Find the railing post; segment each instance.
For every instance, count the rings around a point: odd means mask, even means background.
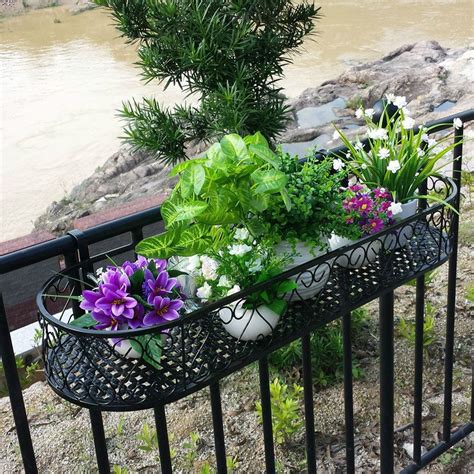
[[[160,405],[154,409],[155,420],[160,458],[161,468],[163,474],[172,474],[172,466],[167,425],[165,409],[164,405]]]
[[[385,474],[389,474],[393,473],[394,412],[394,343],[393,339],[394,325],[394,293],[392,289],[380,297],[379,304],[380,350],[380,450],[381,472]]]
[[[210,385],[211,404],[215,447],[216,460],[217,464],[217,474],[226,474],[227,470],[225,444],[223,425],[222,410],[219,383],[218,381]]]
[[[2,294],[0,292],[0,353],[6,379],[10,401],[24,467],[27,474],[34,474],[38,472],[35,457],[22,391],[16,365],[16,361],[9,330]]]
[[[452,389],[453,373],[454,339],[456,288],[458,248],[459,214],[454,211],[452,219],[452,252],[449,259],[448,278],[448,293],[446,319],[446,336],[445,359],[444,401],[443,434],[443,441],[450,441],[451,431]],[[454,138],[456,145],[453,151],[453,179],[457,187],[457,195],[452,206],[459,212],[460,207],[461,181],[462,151],[463,127],[455,130],[455,136]]]
[[[307,334],[301,338],[302,344],[303,379],[304,389],[305,423],[306,439],[307,469],[308,474],[312,474],[316,473],[316,451],[315,440],[314,417],[313,387],[311,361],[310,336]]]
[[[90,409],[89,412],[91,423],[96,454],[97,463],[100,474],[110,474],[110,467],[107,450],[104,428],[103,423],[101,411],[93,409]]]
[[[265,452],[266,472],[268,474],[275,474],[275,463],[274,448],[272,424],[271,401],[269,382],[269,374],[268,361],[266,357],[259,360],[260,392],[261,396],[262,416],[264,439]]]

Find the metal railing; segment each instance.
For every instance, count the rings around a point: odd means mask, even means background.
[[[459,216],[453,212],[450,224],[450,250],[444,259],[439,259],[439,265],[448,260],[448,278],[444,375],[444,404],[442,441],[423,455],[421,453],[422,425],[423,349],[423,326],[425,310],[425,272],[431,267],[423,267],[416,275],[416,318],[413,438],[414,446],[413,457],[414,463],[406,467],[402,472],[415,472],[425,466],[473,431],[473,417],[474,405],[471,396],[471,420],[466,420],[466,424],[452,433],[452,394],[457,258]],[[4,275],[37,264],[53,257],[63,257],[67,267],[85,265],[91,268],[93,264],[104,260],[104,245],[108,256],[130,254],[138,242],[143,239],[147,226],[153,226],[153,234],[161,229],[160,207],[151,209],[82,231],[72,231],[62,237],[0,257],[0,274]],[[406,280],[400,280],[396,286],[384,288],[369,299],[380,298],[380,451],[381,473],[393,472],[394,440],[394,289]],[[0,294],[0,349],[25,472],[37,472],[35,456],[6,316],[5,304]],[[352,376],[351,322],[350,310],[334,316],[342,319],[344,351],[344,395],[347,472],[355,472],[355,461]],[[314,430],[313,391],[311,375],[310,331],[300,333],[302,349],[307,468],[308,473],[316,472],[316,442]],[[258,358],[266,464],[267,472],[275,472],[275,466],[267,351]],[[226,472],[225,444],[219,384],[219,378],[209,381],[217,467],[218,472]],[[166,423],[165,403],[154,407],[156,421],[162,472],[171,472],[172,467]],[[94,439],[100,472],[110,472],[101,414],[100,410],[90,409]],[[455,130],[455,142],[452,180],[457,191],[452,206],[459,210],[460,200],[461,170],[463,127]],[[474,109],[426,124],[436,127],[431,133],[452,128],[454,118],[460,118],[464,124],[474,120]],[[125,234],[127,241],[111,248],[109,240]],[[342,152],[343,147],[320,153],[328,155]],[[252,361],[246,358],[244,366]],[[97,250],[97,245],[102,246],[102,251]]]

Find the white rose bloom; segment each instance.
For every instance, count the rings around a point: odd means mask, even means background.
[[[219,265],[218,262],[211,258],[207,256],[202,256],[201,259],[202,266],[201,269],[203,277],[207,280],[215,280],[218,276],[217,269]]]
[[[387,170],[393,172],[391,173],[396,173],[401,167],[399,161],[397,160],[392,160],[394,161],[390,161],[387,167]]]
[[[232,285],[231,281],[229,279],[226,275],[222,275],[219,279],[218,284],[219,287],[230,288]]]
[[[244,244],[235,244],[231,246],[229,246],[229,254],[232,255],[238,256],[242,256],[252,250],[252,247],[248,245]]]
[[[394,102],[395,100],[395,95],[391,93],[387,93],[386,96],[385,94],[386,100],[389,104]]]
[[[235,285],[230,289],[228,290],[227,295],[228,296],[230,296],[241,291],[241,289],[239,285]]]
[[[202,287],[198,287],[196,294],[197,297],[203,300],[207,300],[211,297],[212,291],[212,287],[206,282],[205,282]]]
[[[388,138],[388,134],[386,129],[382,128],[377,128],[375,129],[369,129],[367,132],[367,136],[371,139],[377,139],[384,140]]]
[[[396,215],[402,212],[403,210],[402,205],[401,203],[393,202],[392,203],[389,207],[388,210],[392,212],[392,215]]]
[[[407,104],[406,97],[404,96],[396,96],[393,101],[393,103],[396,107],[400,109],[405,107]]]
[[[239,228],[235,231],[234,236],[234,238],[237,240],[247,240],[249,236],[249,231],[245,228]]]
[[[406,117],[402,122],[402,125],[404,129],[408,130],[413,129],[414,125],[415,125],[415,121],[414,119],[410,117]]]
[[[360,107],[356,110],[355,114],[356,118],[361,119],[364,115],[364,109],[361,107]]]
[[[390,150],[384,147],[382,147],[379,151],[378,155],[380,159],[384,160],[390,156]]]
[[[364,114],[364,115],[370,119],[374,116],[375,112],[373,108],[372,108],[365,109]]]
[[[453,125],[455,129],[461,129],[463,125],[463,123],[461,119],[457,117],[453,120]]]
[[[344,168],[345,166],[345,164],[341,159],[337,158],[338,159],[334,159],[333,164],[333,169],[337,171],[338,171]]]

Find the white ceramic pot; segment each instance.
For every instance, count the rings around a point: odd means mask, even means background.
[[[264,305],[259,306],[253,309],[247,309],[242,306],[242,301],[237,304],[233,303],[219,310],[219,316],[227,332],[237,339],[244,341],[252,341],[260,339],[270,334],[278,323],[280,316],[268,307]]]
[[[346,268],[359,268],[370,264],[374,262],[381,250],[382,246],[382,242],[379,240],[375,240],[366,243],[346,252],[343,254],[336,257],[335,262],[339,265]],[[337,249],[355,244],[358,241],[349,239],[333,234],[329,240],[329,244],[332,251]]]
[[[125,339],[114,343],[113,339],[107,339],[108,343],[112,346],[115,351],[122,356],[129,359],[137,359],[142,357],[142,351],[139,352],[133,348],[129,340]]]
[[[331,263],[326,262],[304,270],[299,274],[293,276],[292,280],[296,282],[297,286],[294,292],[284,295],[284,300],[297,299],[306,300],[315,296],[323,290],[329,278],[331,269]],[[313,250],[309,244],[303,241],[299,241],[294,244],[287,241],[282,241],[274,248],[277,255],[292,254],[292,260],[283,271],[289,270],[305,263],[326,253],[326,250]],[[328,243],[328,238],[323,238],[320,242],[324,245]]]
[[[384,250],[392,250],[404,247],[413,236],[415,223],[413,222],[401,228],[386,236],[384,240]],[[407,219],[415,215],[417,210],[417,200],[415,199],[402,204],[402,212],[393,217],[397,223],[405,219]]]

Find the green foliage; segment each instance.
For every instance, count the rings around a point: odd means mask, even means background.
[[[469,302],[474,303],[474,285],[471,285],[466,288],[466,297]]]
[[[435,325],[436,321],[435,316],[436,310],[428,301],[425,306],[425,314],[423,326],[423,347],[426,351],[436,340]],[[414,346],[416,339],[416,323],[413,321],[409,321],[403,318],[401,318],[397,328],[398,334],[405,339],[412,345]]]
[[[340,188],[345,172],[332,173],[332,160],[327,159],[321,162],[314,158],[310,157],[303,163],[299,162],[297,155],[293,157],[279,149],[278,153],[280,161],[280,169],[288,178],[286,189],[291,205],[291,209],[287,208],[282,200],[272,196],[269,202],[268,209],[262,213],[262,218],[268,225],[268,233],[284,240],[302,240],[319,244],[321,235],[329,235],[334,229],[335,218],[342,214],[342,201],[340,197]]]
[[[123,467],[118,465],[114,465],[113,468],[113,474],[128,474],[129,472],[127,467]]]
[[[193,464],[197,457],[197,453],[201,439],[198,433],[192,432],[190,434],[189,440],[184,442],[183,446],[185,450],[185,459],[192,468]]]
[[[211,249],[218,249],[223,243],[226,232],[221,226],[245,222],[251,216],[261,212],[267,208],[270,196],[276,195],[287,201],[285,188],[287,181],[286,175],[279,170],[280,160],[270,149],[266,140],[260,133],[242,138],[235,134],[229,134],[210,147],[204,158],[191,160],[177,165],[172,171],[172,175],[179,175],[179,180],[170,197],[162,206],[161,212],[167,229],[165,233],[144,240],[137,245],[136,252],[146,257],[165,258],[172,256],[188,256],[205,253]]]
[[[453,447],[439,457],[439,460],[442,465],[448,465],[453,463],[456,462],[463,452],[463,448],[459,446],[457,447]]]
[[[429,271],[424,274],[425,278],[425,285],[426,287],[430,287],[434,282],[436,278],[439,273],[439,269],[435,269]],[[407,285],[412,287],[416,287],[416,279],[413,279],[406,283]]]
[[[227,456],[226,459],[226,463],[227,469],[229,474],[231,474],[238,468],[240,463],[238,462],[237,457],[229,456]]]
[[[313,332],[310,337],[311,359],[313,383],[318,386],[324,387],[343,379],[343,342],[342,329],[340,321],[335,321]],[[278,373],[286,373],[291,374],[295,369],[301,367],[302,350],[300,341],[294,341],[271,354],[269,358],[270,365],[272,370]],[[353,311],[351,316],[352,328],[351,336],[354,342],[361,332],[368,317],[368,312],[364,307]],[[353,360],[353,366],[352,370],[354,378],[361,377],[361,370],[358,366],[357,362]]]
[[[306,1],[295,4],[290,0],[206,0],[93,0],[99,5],[109,8],[118,28],[129,42],[138,42],[138,54],[144,80],[148,82],[156,79],[167,87],[172,84],[180,87],[186,94],[198,99],[197,105],[176,105],[173,110],[161,107],[155,99],[144,99],[141,104],[135,101],[124,103],[121,116],[128,121],[124,138],[135,148],[156,152],[163,161],[173,163],[185,158],[185,148],[188,143],[198,140],[208,141],[220,138],[225,133],[251,134],[259,130],[268,138],[273,139],[285,128],[289,113],[279,82],[283,75],[284,67],[292,63],[294,55],[303,42],[304,37],[311,33],[320,10]]]
[[[270,384],[271,407],[273,432],[276,443],[280,444],[284,443],[296,432],[300,429],[303,424],[301,420],[300,411],[300,405],[303,388],[295,383],[291,388],[276,377]],[[262,422],[262,407],[260,402],[256,402],[256,409],[260,422]]]
[[[123,415],[121,415],[117,426],[117,434],[118,436],[122,436],[124,434],[125,418]]]
[[[368,150],[364,149],[359,142],[355,144],[351,143],[341,130],[335,127],[342,141],[349,151],[347,155],[340,156],[347,164],[351,172],[355,174],[361,182],[372,188],[382,187],[390,191],[395,201],[403,203],[420,196],[436,202],[441,200],[434,195],[422,196],[417,194],[418,189],[429,176],[437,176],[446,163],[439,164],[440,160],[455,147],[455,143],[439,148],[444,143],[452,140],[452,135],[448,135],[436,142],[428,138],[428,133],[437,127],[421,128],[416,133],[413,128],[414,123],[404,107],[399,108],[392,120],[388,117],[387,106],[378,123],[373,121],[370,113],[361,109],[361,113],[364,117],[368,128]],[[399,170],[394,170],[391,166],[398,163]],[[387,123],[382,129],[384,117]],[[388,151],[387,156],[380,153]]]
[[[146,422],[142,428],[141,432],[136,436],[136,439],[141,442],[139,449],[148,452],[154,451],[158,449],[158,442],[156,429],[151,428]]]
[[[41,345],[42,339],[42,331],[40,328],[36,328],[34,332],[33,338],[32,340],[33,344],[37,347]]]

